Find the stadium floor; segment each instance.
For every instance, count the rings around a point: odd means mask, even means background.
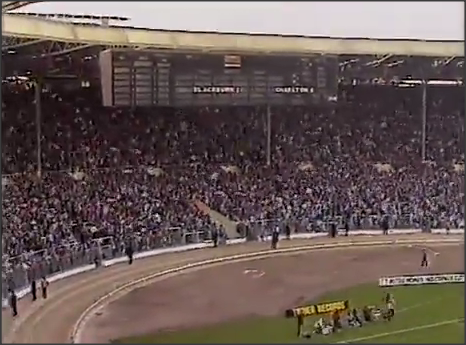
[[[123,291],[118,299],[106,306],[86,324],[86,331],[82,333],[84,342],[98,341],[103,342],[112,338],[151,331],[162,328],[194,325],[201,320],[197,316],[210,311],[212,320],[220,321],[252,311],[250,300],[254,300],[253,306],[262,309],[265,314],[273,314],[301,298],[311,298],[327,290],[336,289],[375,279],[381,274],[417,273],[420,258],[419,249],[405,247],[398,249],[388,248],[359,252],[359,249],[327,251],[265,259],[249,263],[243,262],[202,270],[195,274],[187,273],[174,277],[153,279],[150,285],[131,291]],[[173,267],[210,258],[268,249],[268,244],[260,243],[247,244],[158,256],[136,261],[132,266],[121,264],[86,273],[53,283],[50,287],[50,297],[45,301],[41,299],[31,304],[29,296],[19,301],[19,317],[12,321],[10,310],[3,310],[2,326],[3,342],[24,343],[56,343],[71,342],[71,332],[75,323],[88,306],[102,296],[127,282]],[[462,270],[464,247],[459,250],[446,250],[439,247],[441,255],[437,257],[429,271]],[[330,243],[331,239],[284,241],[279,244],[282,248],[314,243]],[[247,268],[265,272],[263,277],[255,279],[243,272]],[[283,288],[293,292],[267,309],[271,299],[283,294]],[[388,236],[382,239],[425,238],[425,234],[424,235]],[[240,295],[247,303],[234,303],[239,306],[233,310],[226,300],[237,300]],[[357,241],[372,241],[377,238],[360,236]],[[181,313],[192,308],[196,308],[196,313]],[[355,240],[354,238],[336,238],[337,241]],[[301,265],[304,255],[310,255],[305,264]],[[283,278],[283,268],[287,274],[287,280]],[[442,238],[441,234],[426,237]],[[321,272],[331,272],[324,276]]]

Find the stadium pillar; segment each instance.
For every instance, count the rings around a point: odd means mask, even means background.
[[[266,158],[267,166],[270,166],[271,164],[271,115],[271,110],[269,106],[267,106],[267,133],[266,152]]]
[[[421,151],[421,157],[422,161],[426,161],[426,146],[427,114],[427,87],[428,83],[425,79],[422,82],[422,124]]]
[[[41,116],[42,118],[41,109],[41,94],[42,86],[40,81],[36,81],[34,85],[35,97],[35,106],[36,138],[37,144],[36,150],[37,158],[36,156],[37,162],[37,174],[38,178],[41,178],[42,169],[41,154]]]

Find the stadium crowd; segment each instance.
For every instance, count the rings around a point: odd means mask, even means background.
[[[260,107],[125,109],[102,108],[98,90],[84,87],[80,92],[43,90],[40,119],[36,118],[33,89],[3,85],[2,90],[2,239],[3,253],[12,257],[32,252],[59,255],[71,246],[91,247],[97,243],[109,245],[115,250],[123,250],[126,240],[136,241],[138,249],[172,244],[182,238],[188,242],[207,239],[211,231],[224,231],[195,205],[196,199],[235,221],[294,223],[297,229],[308,230],[334,220],[348,221],[353,228],[378,227],[381,218],[389,217],[391,226],[430,227],[464,227],[464,87],[438,87],[429,89],[426,122],[422,118],[421,93],[418,88],[400,88],[389,86],[348,86],[341,89],[338,104],[309,107],[274,107],[270,109],[270,142],[267,137],[268,110]],[[40,152],[36,147],[39,132]]]

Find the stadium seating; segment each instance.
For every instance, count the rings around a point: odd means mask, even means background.
[[[352,227],[377,227],[382,216],[389,216],[392,226],[461,227],[464,216],[464,87],[430,88],[427,106],[425,160],[422,160],[423,126],[420,91],[416,88],[365,85],[342,87],[338,104],[310,108],[296,107],[271,108],[270,165],[267,165],[267,110],[263,108],[233,108],[171,109],[167,108],[114,110],[101,107],[98,89],[85,88],[80,91],[48,90],[42,94],[42,115],[40,119],[40,145],[41,173],[38,177],[37,121],[32,91],[16,86],[2,85],[2,183],[3,187],[2,243],[4,252],[11,256],[77,245],[87,245],[97,238],[109,239],[113,247],[119,247],[129,238],[137,238],[141,246],[171,245],[175,234],[188,242],[207,238],[210,230],[219,226],[195,205],[197,199],[232,220],[270,226],[283,226],[283,220],[295,223],[297,230],[308,230],[336,219],[349,221]]]

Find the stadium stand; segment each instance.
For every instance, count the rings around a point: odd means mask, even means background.
[[[229,229],[232,223],[243,222],[262,233],[289,224],[296,231],[325,231],[331,223],[358,229],[378,229],[382,221],[388,219],[391,228],[464,228],[464,87],[461,81],[453,85],[429,85],[423,106],[421,88],[380,82],[379,69],[365,75],[367,63],[360,63],[352,69],[343,68],[350,57],[340,60],[339,101],[312,105],[267,105],[125,108],[103,107],[100,84],[69,82],[56,77],[40,90],[41,117],[37,117],[38,100],[31,73],[25,80],[5,77],[2,83],[2,239],[4,280],[8,276],[9,286],[25,284],[24,267],[33,267],[36,276],[48,274],[104,257],[123,255],[129,242],[139,251],[159,247],[209,240],[213,231],[226,238],[240,235]],[[44,60],[44,65],[33,65],[35,73],[45,72],[56,65],[79,76],[95,69],[97,57],[88,52],[77,56],[70,50],[57,60]],[[435,67],[436,58],[429,58],[426,69],[434,70],[437,77],[451,78],[462,75],[462,57]],[[23,56],[18,64],[5,61],[7,70],[17,77],[19,63],[25,66],[32,61]],[[408,75],[416,57],[406,57],[406,66],[395,73]],[[11,49],[3,55],[32,54],[29,50]],[[219,213],[224,219],[208,216],[211,209]],[[34,52],[44,52],[43,46]]]

